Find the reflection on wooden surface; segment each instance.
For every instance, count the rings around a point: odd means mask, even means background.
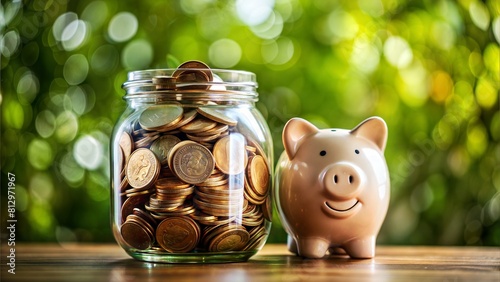
[[[344,256],[337,256],[319,260],[303,259],[290,254],[284,245],[266,245],[260,253],[245,263],[217,264],[156,264],[137,261],[129,257],[121,248],[114,244],[97,245],[79,244],[64,245],[44,244],[27,244],[19,243],[16,247],[16,275],[6,272],[10,268],[6,265],[7,247],[3,246],[2,253],[1,281],[182,281],[337,281],[359,281],[360,279],[372,281],[409,281],[413,280],[428,281],[460,281],[464,280],[487,281],[500,281],[500,247],[462,247],[378,246],[376,258],[365,260],[354,260]]]

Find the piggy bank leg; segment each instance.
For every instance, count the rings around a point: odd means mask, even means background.
[[[289,251],[293,253],[298,254],[297,245],[296,241],[295,240],[292,236],[288,235],[287,240],[287,246]]]
[[[347,254],[352,258],[357,258],[361,259],[366,258],[373,258],[375,255],[375,244],[376,238],[373,236],[370,237],[362,238],[350,241],[346,243],[343,247]]]
[[[297,241],[298,253],[301,256],[308,258],[321,258],[325,256],[328,249],[331,243],[321,238],[302,238]]]

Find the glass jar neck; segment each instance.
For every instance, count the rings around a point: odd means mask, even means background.
[[[124,98],[130,104],[166,103],[175,102],[187,104],[214,103],[218,105],[249,104],[254,104],[258,99],[256,76],[253,72],[213,69],[209,70],[205,69],[155,69],[150,70],[135,71],[128,73],[128,80],[121,86],[126,92]],[[177,73],[184,71],[183,75],[178,77]],[[211,79],[206,79],[209,74]],[[207,75],[204,73],[211,72]]]

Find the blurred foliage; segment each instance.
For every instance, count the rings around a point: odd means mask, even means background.
[[[226,1],[202,0],[160,1],[36,0],[3,2],[0,11],[1,46],[1,116],[2,224],[6,223],[6,173],[11,172],[16,174],[17,239],[27,241],[111,241],[112,237],[109,224],[109,137],[115,121],[125,106],[121,86],[130,70],[173,67],[180,61],[196,59],[204,61],[213,67],[239,69],[255,72],[259,83],[260,100],[257,105],[269,123],[275,142],[275,158],[282,152],[281,131],[288,118],[300,115],[321,127],[351,128],[370,115],[379,115],[387,121],[390,132],[386,154],[392,181],[392,197],[389,211],[378,241],[387,244],[413,244],[500,245],[500,115],[499,111],[500,65],[500,2],[496,0],[422,1],[388,0],[323,1],[290,0]],[[270,242],[283,242],[286,238],[275,215]]]

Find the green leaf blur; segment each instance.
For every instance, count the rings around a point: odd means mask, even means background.
[[[274,138],[276,159],[283,149],[280,138],[284,123],[291,117],[301,116],[321,127],[351,128],[369,116],[378,115],[387,121],[390,133],[386,153],[392,184],[391,205],[377,242],[387,244],[500,245],[500,2],[495,0],[439,0],[435,1],[379,0],[324,1],[288,0],[231,1],[197,0],[164,1],[35,0],[31,1],[8,1],[0,7],[1,95],[1,117],[2,223],[6,223],[6,174],[10,172],[16,174],[17,241],[112,241],[109,218],[109,138],[115,121],[125,106],[121,86],[130,70],[173,67],[186,60],[201,60],[216,68],[241,69],[256,72],[259,85],[260,100],[257,105],[267,120]],[[268,242],[284,242],[286,238],[275,212],[272,231]]]

